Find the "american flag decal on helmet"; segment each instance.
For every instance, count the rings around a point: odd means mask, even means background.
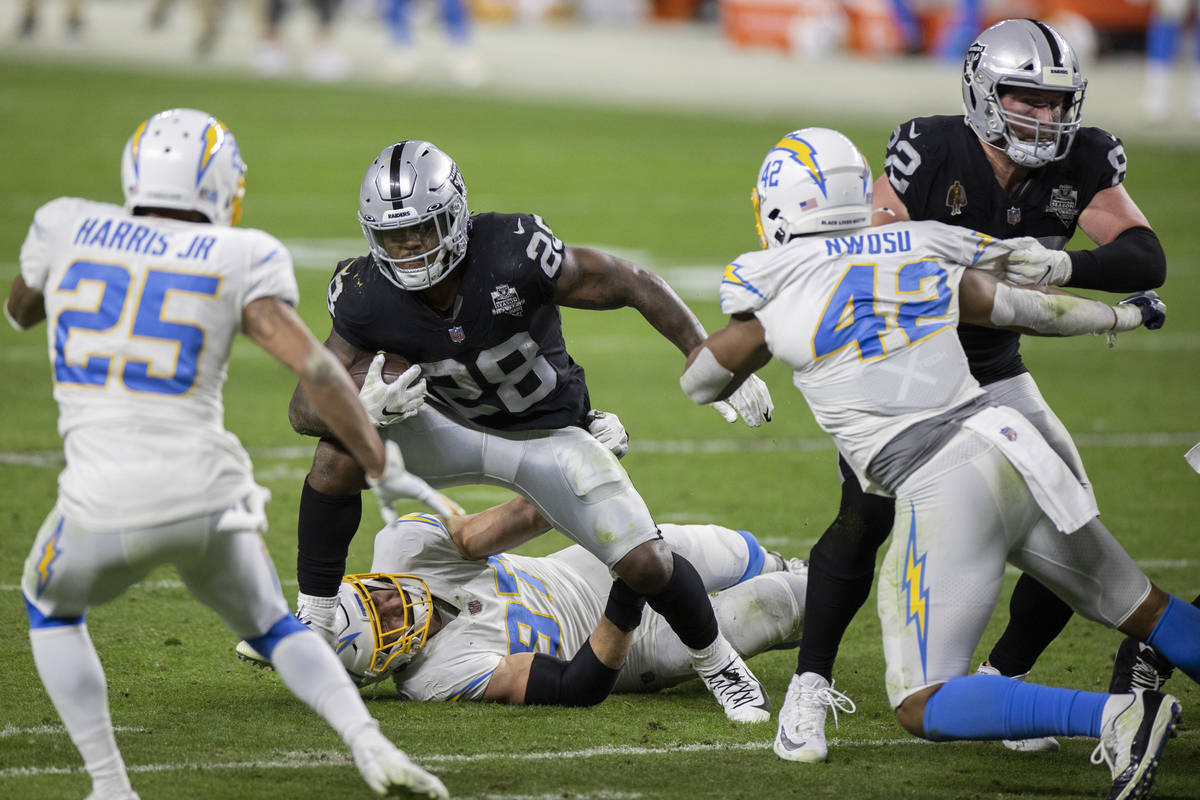
[[[1011,441],[1015,441],[1018,437],[1017,432],[1010,427],[1006,426],[1001,428],[1000,432],[1007,440]]]

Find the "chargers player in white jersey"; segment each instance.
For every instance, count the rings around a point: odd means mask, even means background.
[[[174,563],[190,591],[263,652],[270,652],[288,688],[329,722],[350,748],[364,780],[380,794],[408,791],[435,799],[448,797],[441,780],[419,768],[382,735],[341,666],[320,638],[290,614],[263,542],[265,490],[254,483],[249,456],[223,424],[222,392],[234,334],[243,332],[299,376],[328,422],[366,470],[381,502],[416,496],[440,511],[450,507],[430,486],[405,471],[398,448],[381,442],[346,373],[309,332],[293,308],[298,296],[290,253],[276,238],[262,231],[231,227],[240,219],[245,167],[233,134],[218,119],[195,109],[171,109],[141,123],[125,146],[121,168],[125,207],[65,196],[39,208],[20,252],[20,270],[3,310],[12,325],[22,331],[44,320],[67,465],[60,476],[58,501],[45,520],[26,561],[22,581],[35,663],[47,692],[85,762],[95,800],[136,799],[113,736],[104,673],[85,624],[88,608],[112,600],[160,564]]]
[[[1057,734],[1098,737],[1093,761],[1109,763],[1113,782],[1108,798],[1142,797],[1151,785],[1162,749],[1181,712],[1176,697],[1140,689],[1128,694],[1081,692],[1022,683],[997,675],[969,674],[970,660],[999,595],[1006,560],[1031,574],[1062,596],[1079,614],[1161,647],[1186,674],[1200,681],[1200,610],[1155,587],[1098,520],[1094,497],[1032,425],[1014,409],[992,403],[971,374],[954,330],[959,320],[1057,336],[1161,326],[1166,310],[1154,293],[1136,294],[1114,306],[1073,296],[1009,286],[983,270],[1002,273],[1015,246],[971,230],[930,221],[895,223],[870,230],[872,172],[855,145],[834,130],[809,128],[791,132],[766,154],[754,195],[765,251],[742,254],[725,270],[720,303],[731,320],[691,354],[680,385],[696,403],[718,399],[774,356],[787,363],[821,427],[830,434],[864,490],[896,498],[892,540],[883,564],[878,595],[889,699],[903,728],[927,739],[1014,739]],[[774,751],[784,759],[806,744],[800,717],[800,677],[794,675],[780,714]]]
[[[663,618],[637,598],[626,606],[621,581],[579,544],[538,559],[496,551],[516,542],[495,539],[521,529],[523,540],[549,527],[527,500],[519,498],[476,515],[443,519],[424,513],[410,514],[377,533],[370,573],[345,576],[339,592],[335,647],[348,671],[361,686],[393,676],[400,695],[405,699],[443,701],[478,700],[510,703],[582,706],[598,703],[611,692],[655,691],[695,677],[690,654]],[[807,564],[765,551],[752,534],[716,525],[660,525],[664,541],[693,564],[714,596],[713,607],[734,648],[745,658],[798,638],[802,623]]]

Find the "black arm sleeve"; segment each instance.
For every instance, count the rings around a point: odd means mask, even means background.
[[[530,668],[525,697],[525,704],[531,705],[591,706],[597,704],[610,694],[620,673],[620,669],[613,669],[606,666],[595,656],[589,641],[585,643],[571,661],[567,662],[543,653],[536,653]]]
[[[1124,231],[1108,244],[1090,250],[1068,251],[1072,266],[1072,276],[1066,285],[1075,288],[1096,289],[1114,292],[1137,292],[1159,287],[1164,283],[1166,275],[1165,254],[1155,233],[1149,227],[1137,226]]]

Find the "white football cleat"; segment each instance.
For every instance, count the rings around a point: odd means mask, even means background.
[[[373,726],[357,736],[351,748],[354,761],[364,780],[380,796],[417,796],[430,798],[434,800],[449,800],[448,791],[440,780],[411,761],[408,756],[389,741]]]
[[[722,706],[727,716],[731,721],[741,723],[754,723],[768,721],[771,713],[770,703],[764,688],[739,655],[735,652],[727,663],[717,671],[707,675],[701,674],[702,681]]]
[[[1002,740],[1003,745],[1010,750],[1021,752],[1052,752],[1060,750],[1060,743],[1053,737],[1035,737],[1021,740]],[[977,669],[976,674],[989,675],[1001,675],[998,670],[986,662],[982,662]],[[1022,675],[1011,678],[1015,680],[1023,681],[1028,675]]]
[[[824,730],[827,709],[832,709],[836,728],[838,711],[854,713],[857,708],[850,698],[833,688],[833,684],[817,673],[807,672],[792,676],[785,699],[779,713],[779,723],[773,749],[780,759],[809,763],[824,762],[828,754]]]
[[[235,653],[238,658],[261,667],[272,667],[271,661],[255,649],[246,641],[242,639],[235,648]]]
[[[1105,800],[1131,800],[1148,797],[1155,778],[1159,757],[1180,716],[1180,703],[1174,696],[1152,691],[1137,689],[1130,695],[1113,695],[1104,707],[1100,740],[1090,757],[1093,764],[1107,763],[1114,782]]]

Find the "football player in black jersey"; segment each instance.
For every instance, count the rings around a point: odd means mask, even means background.
[[[732,721],[749,722],[768,720],[771,707],[760,684],[721,633],[701,579],[693,566],[666,547],[646,506],[612,452],[586,431],[591,409],[583,368],[569,356],[563,338],[559,306],[590,309],[634,308],[685,355],[706,336],[697,318],[661,278],[627,261],[593,249],[565,246],[537,215],[485,213],[469,217],[464,181],[455,161],[427,141],[404,141],[385,148],[368,169],[361,187],[359,217],[371,253],[339,263],[331,282],[328,299],[333,329],[325,344],[346,365],[378,351],[400,354],[415,366],[391,384],[381,384],[379,355],[359,394],[385,437],[399,443],[409,470],[437,486],[484,482],[510,488],[527,498],[549,524],[596,555],[621,578],[625,596],[614,595],[610,618],[636,625],[642,595],[692,651],[695,667]],[[329,636],[347,552],[361,516],[362,470],[329,434],[298,387],[288,413],[296,431],[322,437],[302,491],[299,525],[299,617]],[[769,418],[772,403],[761,381],[728,404],[752,427]],[[530,674],[544,692],[582,679],[579,673]]]
[[[968,227],[999,238],[1028,237],[1028,247],[1013,254],[1007,279],[1015,283],[1042,283],[1129,293],[1159,287],[1166,277],[1165,255],[1148,221],[1122,185],[1127,161],[1121,141],[1101,129],[1081,126],[1081,110],[1086,84],[1071,46],[1053,28],[1035,20],[1011,18],[986,29],[968,48],[961,78],[966,116],[919,117],[898,125],[888,142],[884,173],[874,184],[875,225],[904,220],[935,220]],[[809,684],[809,744],[788,756],[798,761],[821,762],[826,758],[824,727],[826,708],[847,702],[832,686],[832,667],[845,629],[870,592],[877,550],[891,530],[894,501],[863,493],[843,460],[840,513],[811,550],[806,619],[796,668]],[[1019,334],[960,323],[959,334],[973,374],[997,403],[1015,408],[1029,419],[1087,486],[1087,477],[1070,435],[1045,402],[1020,358]],[[1010,624],[980,669],[1020,678],[1064,627],[1072,612],[1064,602],[1031,577],[1021,576],[1010,601]],[[1098,245],[1091,250],[1062,251],[1078,226]],[[1012,749],[1058,749],[1053,738],[1005,742]]]

